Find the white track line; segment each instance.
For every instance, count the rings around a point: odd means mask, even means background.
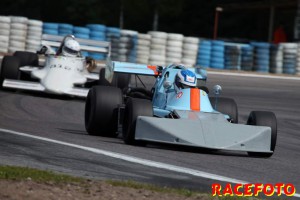
[[[232,76],[248,77],[261,78],[277,79],[288,80],[295,80],[300,81],[300,77],[298,76],[280,76],[272,75],[256,74],[241,73],[227,72],[210,71],[207,71],[208,75],[211,74],[221,75]]]
[[[153,161],[126,155],[103,150],[74,144],[60,141],[43,137],[37,136],[11,130],[5,129],[0,128],[0,131],[3,132],[17,135],[27,137],[44,141],[62,145],[71,147],[91,152],[126,161],[156,168],[172,171],[191,175],[195,176],[224,182],[228,182],[237,184],[238,183],[245,184],[249,183],[249,182],[218,175],[197,170],[192,169],[173,165]],[[296,193],[295,193],[294,197],[300,197],[300,194]]]

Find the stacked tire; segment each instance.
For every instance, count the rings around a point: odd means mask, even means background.
[[[212,42],[211,57],[211,61],[210,65],[212,68],[219,69],[224,69],[225,59],[224,53],[225,51],[224,41],[221,41],[215,40],[213,41]]]
[[[128,30],[121,30],[120,33],[120,39],[118,53],[118,60],[124,62],[132,62],[132,63],[136,62],[137,44],[137,37],[138,33],[136,31]]]
[[[210,67],[211,53],[212,45],[211,41],[207,40],[200,40],[199,45],[197,60],[197,65],[198,65],[202,67],[206,68]]]
[[[254,51],[252,46],[250,45],[243,45],[241,48],[241,69],[245,71],[252,71],[253,69],[254,55],[253,51]]]
[[[101,24],[89,24],[85,26],[90,30],[89,34],[89,39],[99,41],[106,41],[106,26],[105,26]],[[106,58],[104,54],[102,53],[97,53],[89,52],[89,56],[97,60],[104,60]]]
[[[281,44],[283,47],[283,73],[288,74],[295,74],[296,70],[297,62],[297,57],[298,45],[295,43],[281,43]]]
[[[253,46],[254,50],[254,65],[253,69],[254,71],[266,73],[269,72],[270,56],[270,45],[269,43],[257,42],[252,42],[251,45]]]
[[[184,37],[183,41],[182,54],[182,63],[187,66],[195,66],[196,64],[198,54],[199,38],[193,37]]]
[[[59,25],[58,23],[46,22],[47,23],[43,23],[43,34],[56,35],[60,34],[59,33],[58,28],[59,30]]]
[[[58,35],[63,36],[70,35],[68,34],[73,34],[73,26],[72,24],[68,24],[62,23],[58,25]]]
[[[76,26],[74,26],[73,29],[73,34],[76,38],[89,39],[90,29],[86,27]],[[85,56],[89,56],[89,53],[86,51],[81,51],[82,56],[87,57]]]
[[[165,66],[166,64],[166,47],[168,34],[164,32],[154,31],[149,31],[148,34],[151,35],[150,54],[149,63],[155,65],[160,65]]]
[[[7,53],[8,51],[10,35],[10,26],[11,18],[6,16],[0,16],[0,53]]]
[[[8,52],[13,53],[16,51],[25,51],[27,34],[28,18],[24,17],[15,16],[11,16],[10,35]]]
[[[150,49],[151,39],[151,35],[147,34],[143,34],[139,33],[138,35],[137,48],[137,58],[136,62],[139,63],[144,64],[148,64],[149,60]]]
[[[241,68],[241,55],[240,46],[232,44],[226,44],[225,47],[225,69],[232,70],[240,70]]]
[[[181,63],[182,61],[182,52],[183,40],[184,36],[181,34],[172,33],[168,33],[167,35],[166,52],[166,64],[168,65],[174,63]]]
[[[118,48],[120,37],[120,29],[115,27],[107,27],[106,30],[106,36],[107,42],[108,40],[111,44],[111,59],[114,60],[118,60]]]
[[[36,53],[35,52],[40,49],[42,36],[43,26],[43,22],[39,20],[28,20],[28,27],[26,43],[26,51],[32,52]]]
[[[298,43],[297,59],[297,64],[295,72],[297,75],[300,75],[300,44]]]
[[[278,74],[282,73],[283,69],[283,46],[279,44],[280,45],[272,44],[270,48],[270,73],[274,73]]]

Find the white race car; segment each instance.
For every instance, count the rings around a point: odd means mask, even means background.
[[[23,90],[39,91],[53,94],[77,96],[80,97],[86,97],[90,86],[92,82],[98,82],[99,78],[99,71],[95,73],[88,69],[87,65],[93,63],[95,68],[95,60],[88,60],[80,54],[79,56],[73,57],[64,56],[57,53],[45,53],[45,61],[43,66],[39,66],[39,57],[37,53],[18,51],[11,56],[3,56],[0,78],[0,88],[22,89]],[[108,58],[110,55],[110,42],[96,41],[81,39],[76,39],[81,45],[80,49],[86,51],[107,54]],[[61,51],[62,45],[66,40],[70,39],[74,40],[74,36],[70,35],[64,37],[60,36],[43,35],[42,45],[49,47],[58,47],[57,52]]]

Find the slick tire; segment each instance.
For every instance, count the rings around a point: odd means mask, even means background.
[[[111,137],[115,137],[117,136],[118,110],[118,106],[123,103],[122,94],[121,90],[119,88],[108,86],[94,86],[89,90],[85,106],[85,127],[88,134],[93,135]]]
[[[232,123],[238,123],[238,110],[237,106],[236,101],[230,98],[218,97],[217,100],[217,106],[216,110],[224,114],[227,114],[232,119]],[[214,97],[210,97],[210,101],[213,107],[214,108],[215,108],[216,98]]]
[[[19,58],[18,58],[14,56],[4,56],[3,60],[2,61],[1,67],[0,82],[0,88],[3,89],[3,83],[4,79],[16,79],[16,80],[20,79],[20,70],[19,72],[20,63]]]
[[[15,53],[13,55],[19,59],[20,65],[21,66],[27,66],[25,65],[32,66],[37,66],[39,65],[39,61],[38,56],[36,53],[24,51],[15,51]],[[32,80],[31,75],[26,73],[20,73],[20,79],[23,80],[28,80],[28,81]]]
[[[112,81],[112,86],[114,86],[121,89],[122,90],[127,87],[128,87],[129,84],[131,79],[131,75],[130,74],[118,73],[114,73]]]
[[[126,144],[133,145],[140,145],[142,146],[146,144],[145,142],[141,141],[136,141],[135,139],[136,121],[138,116],[153,116],[153,109],[151,101],[143,99],[129,98],[126,104],[125,108],[123,124],[122,129],[123,135],[123,139]]]
[[[35,53],[23,51],[16,51],[13,55],[16,57],[18,57],[20,61],[20,66],[30,65],[33,66],[38,66],[38,55]]]
[[[272,153],[268,153],[252,152],[248,152],[249,157],[250,156],[259,157],[271,157],[275,149],[277,138],[277,120],[275,115],[273,112],[261,111],[252,111],[249,116],[247,123],[247,125],[264,126],[270,127],[271,129],[271,143],[270,150],[273,151]]]

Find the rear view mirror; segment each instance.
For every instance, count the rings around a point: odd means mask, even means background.
[[[163,86],[166,90],[170,89],[172,85],[171,81],[167,80],[165,80],[163,84]]]
[[[215,85],[213,88],[214,93],[216,96],[220,95],[221,91],[222,91],[222,87],[219,85]]]

